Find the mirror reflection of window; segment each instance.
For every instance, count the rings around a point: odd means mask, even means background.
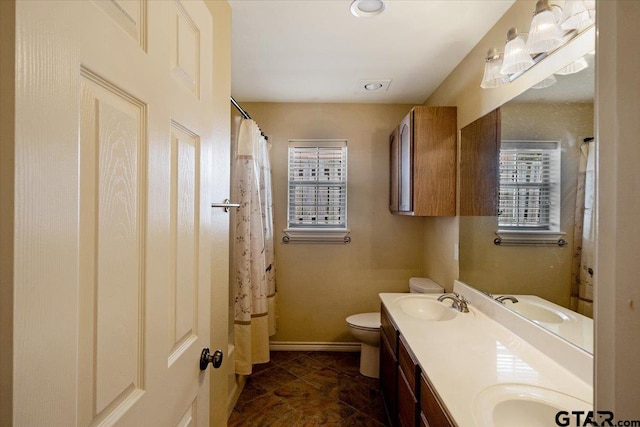
[[[560,213],[560,143],[556,141],[502,141],[500,146],[499,159],[499,189],[498,226],[501,231],[559,231]]]

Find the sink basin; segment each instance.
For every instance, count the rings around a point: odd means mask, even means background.
[[[457,311],[450,307],[450,301],[440,302],[433,298],[414,296],[400,297],[397,301],[401,310],[405,313],[413,317],[424,320],[435,321],[441,321],[452,320],[458,315]]]
[[[521,300],[517,303],[512,303],[508,301],[505,301],[505,306],[533,321],[544,323],[562,323],[571,319],[564,313],[551,307],[531,301]]]
[[[529,427],[545,427],[556,425],[556,417],[559,411],[565,411],[569,414],[561,414],[561,421],[571,420],[571,424],[562,425],[579,425],[572,411],[590,411],[594,409],[590,403],[572,396],[549,389],[523,384],[500,384],[487,388],[478,394],[474,402],[474,415],[478,425],[500,427],[508,427],[525,425]]]

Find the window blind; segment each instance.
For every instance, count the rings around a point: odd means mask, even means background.
[[[347,229],[347,152],[346,141],[290,141],[289,148],[289,156],[288,181],[289,185],[288,216],[288,228],[336,228]]]
[[[559,228],[559,205],[560,157],[559,144],[554,141],[503,141],[500,148],[499,171],[500,177],[499,200],[499,229],[532,230],[553,230]]]

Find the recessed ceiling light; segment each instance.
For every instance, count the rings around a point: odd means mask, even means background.
[[[351,4],[350,9],[352,14],[357,17],[369,17],[377,15],[383,12],[385,8],[384,0],[354,0]]]
[[[372,83],[368,83],[364,85],[364,88],[369,91],[373,91],[381,89],[383,86],[383,84],[379,82],[376,82]]]
[[[359,82],[359,87],[358,92],[384,92],[388,90],[392,79],[361,79]]]

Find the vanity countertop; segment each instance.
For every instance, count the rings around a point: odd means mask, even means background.
[[[496,386],[517,384],[550,390],[557,395],[569,395],[584,402],[583,408],[568,408],[568,410],[582,410],[585,406],[590,407],[593,401],[593,388],[589,381],[582,379],[559,363],[471,304],[469,313],[460,313],[451,320],[441,321],[432,321],[420,319],[406,313],[400,306],[401,299],[409,296],[436,299],[438,295],[431,294],[381,293],[380,299],[390,314],[395,325],[404,337],[422,370],[430,380],[442,401],[459,426],[486,426],[477,415],[487,390],[496,389]]]

